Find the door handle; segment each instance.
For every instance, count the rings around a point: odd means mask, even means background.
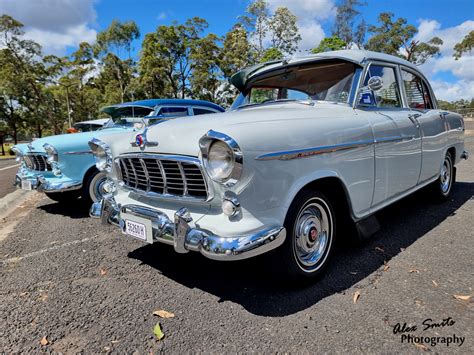
[[[417,119],[417,118],[421,116],[422,115],[417,113],[415,114],[409,114],[408,117],[410,120],[416,127],[418,129],[420,128],[420,124]]]

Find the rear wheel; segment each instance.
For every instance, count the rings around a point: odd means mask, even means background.
[[[432,185],[432,189],[435,194],[435,198],[442,201],[449,198],[454,180],[454,167],[453,158],[450,152],[447,152],[442,165],[441,170],[439,177]]]
[[[283,245],[276,250],[276,256],[283,272],[290,276],[290,281],[298,281],[311,280],[321,275],[328,263],[329,258],[335,245],[336,230],[335,219],[335,213],[328,198],[322,193],[318,191],[304,190],[295,199],[291,206],[285,221],[285,227],[287,231],[287,236]]]

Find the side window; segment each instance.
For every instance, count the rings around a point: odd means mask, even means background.
[[[186,116],[188,115],[188,111],[187,107],[163,107],[158,111],[158,116],[167,117],[177,117]]]
[[[209,114],[215,113],[215,111],[205,109],[201,108],[195,108],[197,107],[193,108],[194,115],[198,115]]]
[[[394,68],[377,65],[371,65],[366,75],[364,82],[364,89],[361,94],[360,104],[365,105],[387,108],[393,108],[402,107],[399,89]],[[367,86],[370,78],[375,76],[382,78],[382,87],[375,91],[370,90]]]
[[[429,91],[424,81],[419,77],[409,72],[402,70],[402,77],[407,97],[408,104],[410,108],[423,110],[428,109],[433,109],[434,107],[430,96]]]

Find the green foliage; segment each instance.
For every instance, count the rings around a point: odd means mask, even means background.
[[[413,39],[417,32],[416,27],[410,24],[407,24],[407,20],[403,18],[399,18],[393,22],[393,13],[380,13],[378,20],[381,26],[370,26],[368,31],[374,34],[367,43],[367,49],[389,54],[399,56],[417,65],[422,64],[429,58],[434,56],[439,55],[440,47],[444,42],[436,36],[427,42],[421,42]],[[404,51],[400,51],[401,47]]]
[[[453,55],[456,60],[458,60],[465,53],[471,52],[474,46],[474,31],[470,31],[463,39],[461,42],[457,43],[454,47],[454,51],[455,51]]]
[[[269,20],[269,27],[272,37],[272,47],[285,54],[293,54],[298,49],[298,43],[301,39],[297,25],[297,18],[287,7],[278,7],[274,14]]]
[[[278,48],[272,47],[270,48],[268,48],[264,53],[260,61],[262,63],[270,61],[282,59],[283,58],[283,54]]]
[[[265,0],[254,0],[247,8],[246,15],[240,17],[242,24],[249,34],[249,38],[255,52],[254,56],[257,61],[261,61],[267,49],[265,43],[267,36],[271,38],[272,48],[276,48],[282,53],[286,55],[290,55],[296,52],[301,36],[298,29],[296,16],[286,7],[280,7],[276,9],[273,15],[270,15],[268,4]]]
[[[335,35],[332,35],[334,36],[324,38],[317,47],[313,48],[311,51],[311,53],[315,54],[323,52],[338,50],[344,49],[347,47],[347,43],[343,40]]]
[[[359,19],[362,13],[355,8],[365,6],[367,2],[359,0],[341,0],[339,5],[336,9],[336,17],[332,37],[336,37],[342,40],[345,44],[343,48],[337,48],[340,49],[344,49],[349,48],[353,44],[362,49],[366,33],[367,27],[364,19]]]

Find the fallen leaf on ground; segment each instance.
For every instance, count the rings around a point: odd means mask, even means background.
[[[436,281],[434,280],[432,280],[432,284],[433,283],[435,287],[438,287],[438,285]]]
[[[453,295],[453,297],[459,300],[464,301],[470,301],[470,300],[472,297],[472,295]]]
[[[166,310],[158,310],[153,312],[153,315],[155,315],[162,318],[173,318],[175,315],[173,313],[165,311]]]
[[[103,276],[107,275],[107,271],[104,269],[100,269],[100,275]]]
[[[379,251],[383,253],[385,252],[384,249],[383,249],[380,247],[375,247],[375,250]]]
[[[400,250],[402,253],[405,249],[406,248],[400,248]]]
[[[24,296],[26,296],[30,293],[26,292],[21,292],[23,293],[18,294],[23,297]]]
[[[45,336],[40,340],[40,344],[44,346],[48,345],[49,341],[47,340],[47,336]]]
[[[157,338],[157,340],[160,340],[164,338],[164,335],[161,329],[160,323],[158,321],[155,326],[153,330],[153,332]]]
[[[420,271],[416,269],[411,269],[410,268],[409,273],[420,273]]]
[[[387,264],[385,264],[383,270],[384,271],[386,271],[391,267]]]
[[[356,291],[353,296],[353,303],[356,303],[360,297],[360,291]]]
[[[423,350],[426,351],[429,349],[423,344],[421,344],[414,342],[413,344],[418,348]]]

